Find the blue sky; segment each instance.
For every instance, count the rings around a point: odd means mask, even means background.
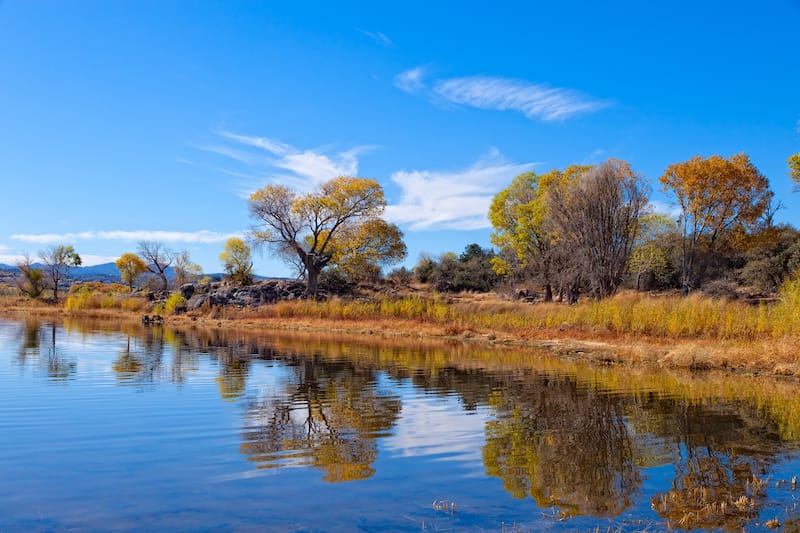
[[[800,149],[800,38],[800,0],[778,0],[757,6],[750,2],[526,2],[330,2],[78,1],[0,0],[0,263],[59,243],[72,244],[88,264],[110,261],[135,248],[140,239],[159,240],[175,250],[187,249],[208,273],[222,270],[217,258],[227,238],[249,229],[246,196],[275,181],[305,190],[340,173],[377,178],[384,187],[389,206],[385,215],[404,229],[412,266],[421,253],[459,252],[472,241],[489,247],[490,228],[485,214],[492,196],[520,172],[621,158],[651,181],[653,203],[666,210],[671,199],[659,190],[658,179],[668,165],[698,155],[748,153],[785,206],[777,220],[800,226],[800,193],[793,194],[785,159]],[[256,258],[256,270],[262,275],[289,275],[289,269],[266,252]]]

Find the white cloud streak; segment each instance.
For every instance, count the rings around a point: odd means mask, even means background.
[[[92,240],[141,241],[145,240],[171,242],[209,244],[223,242],[232,237],[242,237],[245,232],[223,233],[204,230],[193,232],[184,232],[153,230],[128,231],[124,230],[114,230],[112,231],[88,231],[72,233],[16,234],[10,237],[14,240],[38,244],[50,244]]]
[[[424,170],[401,171],[393,173],[391,179],[402,189],[400,202],[386,207],[385,219],[398,224],[408,224],[412,230],[430,230],[439,229],[466,230],[483,229],[491,226],[487,216],[492,197],[517,175],[534,167],[533,163],[512,163],[503,158],[496,149],[465,170],[450,172],[441,172]]]
[[[381,32],[372,32],[357,28],[356,29],[357,31],[373,40],[375,43],[385,47],[392,47],[394,43],[391,40],[388,36]]]
[[[472,76],[437,81],[433,90],[437,95],[452,103],[481,109],[512,110],[524,114],[527,118],[548,121],[564,120],[577,114],[595,111],[612,105],[607,101],[597,100],[576,91],[513,79],[482,76]]]
[[[239,148],[223,147],[201,147],[201,149],[232,159],[247,166],[249,175],[258,175],[263,174],[266,178],[298,190],[307,191],[326,181],[338,176],[355,176],[358,172],[358,156],[372,147],[366,146],[359,146],[340,152],[329,154],[322,149],[309,149],[301,150],[271,138],[243,135],[227,131],[221,131],[217,134],[245,149],[256,149],[258,153],[244,152]],[[256,190],[250,182],[246,187],[248,194]],[[263,183],[259,182],[256,187],[262,187]],[[236,175],[231,171],[227,172]]]
[[[394,85],[400,89],[408,93],[415,93],[425,88],[425,84],[423,80],[425,73],[424,67],[417,67],[404,71],[394,77]]]

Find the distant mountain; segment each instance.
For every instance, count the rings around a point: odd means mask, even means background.
[[[119,278],[120,274],[114,263],[106,263],[102,264],[83,267],[74,267],[70,269],[69,274],[70,277],[78,278],[82,278],[99,276],[103,276]]]
[[[84,281],[121,282],[120,273],[113,262],[98,265],[75,267],[70,268],[69,272],[67,277],[73,280]],[[7,274],[15,274],[19,271],[15,265],[11,265],[0,263],[0,272],[4,272]],[[167,278],[172,281],[175,277],[173,268],[169,267],[166,271]],[[224,273],[204,273],[213,279],[224,277]],[[255,275],[254,278],[258,280],[268,278],[263,276]],[[38,267],[44,266],[39,263],[35,263],[31,266]]]
[[[107,263],[103,264],[83,267],[74,267],[70,268],[67,277],[70,278],[85,281],[104,281],[111,282],[120,280],[120,273],[116,268],[114,263]],[[15,273],[19,271],[16,265],[0,264],[0,271]],[[39,268],[44,266],[40,263],[35,263],[31,266]]]

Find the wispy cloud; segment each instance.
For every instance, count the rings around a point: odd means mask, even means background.
[[[535,163],[514,163],[507,160],[496,149],[468,168],[460,171],[447,172],[424,170],[401,171],[393,173],[391,178],[402,190],[399,203],[388,206],[385,213],[386,219],[399,224],[408,224],[412,230],[454,229],[459,230],[470,230],[490,227],[487,214],[493,196],[513,179],[517,174],[534,168]]]
[[[245,232],[223,233],[204,230],[193,232],[184,232],[153,230],[139,230],[135,231],[119,230],[112,231],[89,231],[70,233],[14,234],[10,238],[14,240],[42,245],[46,244],[65,243],[87,240],[95,241],[99,240],[138,241],[147,240],[169,242],[208,244],[224,242],[231,237],[242,237]]]
[[[415,93],[425,88],[426,86],[423,80],[425,73],[425,67],[417,67],[404,71],[394,77],[394,85],[404,91],[410,93]]]
[[[515,79],[481,76],[471,76],[436,81],[434,88],[435,94],[449,102],[481,109],[512,110],[524,114],[527,118],[548,121],[564,120],[577,114],[595,111],[611,106],[610,102],[596,99],[570,89],[548,87],[544,84],[532,83]]]
[[[347,175],[358,175],[358,157],[373,147],[367,146],[357,146],[348,150],[330,153],[326,148],[308,149],[299,149],[277,140],[265,137],[251,136],[220,130],[218,135],[236,146],[220,146],[199,147],[200,149],[223,156],[245,166],[245,172],[228,169],[223,171],[231,175],[251,178],[242,187],[244,195],[249,195],[255,189],[264,185],[265,180],[283,184],[299,190],[309,190],[323,182],[338,176]]]
[[[381,32],[373,32],[357,28],[356,29],[357,31],[373,40],[375,43],[385,47],[392,47],[394,43],[392,41],[388,36]]]

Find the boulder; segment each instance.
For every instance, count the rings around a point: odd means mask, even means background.
[[[180,292],[184,299],[188,300],[194,295],[195,291],[195,287],[193,283],[188,283],[180,286]]]

